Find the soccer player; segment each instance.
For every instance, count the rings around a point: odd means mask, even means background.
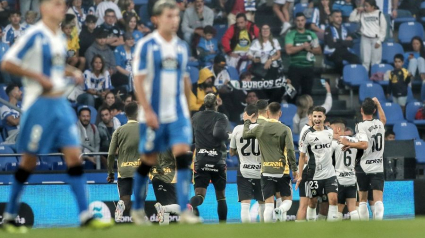
[[[205,111],[196,112],[192,119],[194,131],[196,153],[194,165],[194,179],[195,195],[190,200],[190,204],[193,208],[195,212],[198,212],[197,207],[203,203],[210,181],[213,183],[216,195],[218,216],[221,223],[227,221],[227,204],[225,194],[226,180],[227,176],[226,171],[226,157],[227,153],[225,143],[229,138],[229,134],[225,131],[229,123],[227,118],[224,114],[217,112],[218,105],[217,98],[213,93],[208,93],[204,98]]]
[[[359,191],[359,214],[361,220],[369,220],[369,212],[367,207],[368,193],[369,188],[373,189],[374,213],[375,220],[382,220],[384,213],[383,197],[384,181],[384,171],[383,160],[385,127],[386,119],[385,114],[377,98],[366,98],[363,102],[361,108],[361,112],[363,119],[356,127],[356,136],[359,142],[351,142],[345,138],[341,138],[340,142],[344,145],[346,149],[353,148],[364,150],[360,160],[360,171],[356,171],[357,180]],[[373,114],[377,111],[380,119],[373,119]]]
[[[311,198],[319,196],[324,192],[328,197],[329,204],[328,221],[336,221],[338,217],[337,195],[338,187],[334,166],[332,164],[332,157],[331,144],[333,137],[333,130],[323,125],[326,118],[325,114],[326,112],[325,108],[319,106],[314,108],[312,116],[313,122],[313,126],[302,136],[303,144],[300,149],[299,168],[301,170],[303,169],[306,158],[306,153],[309,153],[309,159],[307,165],[307,195]],[[297,188],[302,179],[302,173],[298,173]]]
[[[278,121],[282,113],[280,103],[274,102],[268,105],[267,113],[268,117],[267,121],[251,129],[250,128],[252,118],[255,114],[249,115],[244,112],[244,126],[243,139],[256,138],[260,145],[262,167],[261,168],[261,185],[265,201],[264,222],[272,222],[274,207],[274,196],[279,191],[283,201],[278,208],[280,211],[278,219],[281,221],[286,221],[286,214],[292,204],[292,188],[290,175],[284,175],[285,167],[287,160],[292,170],[294,176],[297,176],[297,166],[295,160],[295,155],[291,129]],[[287,158],[283,155],[286,149]]]
[[[85,180],[82,163],[79,157],[81,153],[76,124],[77,120],[75,114],[64,95],[67,85],[66,76],[74,77],[77,83],[83,83],[82,73],[73,67],[65,65],[66,53],[66,42],[58,26],[65,16],[66,4],[64,0],[40,0],[41,21],[32,27],[21,37],[15,43],[5,55],[1,66],[2,70],[24,78],[24,89],[25,95],[23,103],[23,113],[20,125],[20,132],[16,148],[23,153],[22,159],[16,172],[10,194],[9,201],[4,214],[4,229],[9,232],[23,233],[27,231],[25,227],[16,225],[15,220],[19,207],[19,200],[24,184],[36,166],[37,154],[44,154],[49,153],[57,149],[61,149],[68,167],[67,172],[69,176],[68,182],[77,200],[80,221],[82,226],[101,228],[112,226],[111,222],[103,222],[97,219],[93,219],[89,211],[86,196]]]
[[[355,161],[357,153],[357,149],[353,148],[342,151],[343,145],[334,139],[331,146],[335,163],[335,168],[337,176],[338,184],[338,211],[339,219],[342,220],[342,212],[346,204],[352,221],[360,220],[358,212],[356,209],[357,187],[355,172],[354,168],[355,166]],[[337,119],[332,121],[330,125],[334,133],[334,137],[343,137],[345,133],[346,122],[341,119]],[[346,137],[349,141],[353,142],[357,142],[356,138],[350,137]]]
[[[241,220],[243,223],[247,223],[251,222],[249,211],[251,199],[257,200],[259,207],[259,211],[260,221],[264,222],[264,200],[261,188],[261,159],[258,141],[254,138],[248,139],[242,139],[243,129],[243,125],[238,125],[233,129],[230,145],[230,155],[238,155],[240,165],[237,174],[237,182],[239,203],[241,201]],[[258,115],[258,108],[254,105],[248,105],[245,110],[248,115],[252,115],[250,129],[258,125],[256,123]]]
[[[116,154],[118,154],[118,162],[117,160],[118,174],[117,186],[119,192],[120,200],[117,205],[115,213],[115,220],[120,220],[124,212],[130,211],[131,205],[131,196],[133,193],[133,175],[140,163],[140,157],[138,148],[139,142],[139,126],[137,122],[138,106],[135,102],[130,102],[124,109],[128,119],[128,123],[118,128],[113,134],[109,148],[107,164],[108,170],[108,175],[107,179],[108,183],[114,183],[114,166]]]
[[[147,184],[149,171],[156,162],[158,153],[171,148],[176,159],[177,175],[177,183],[176,187],[178,203],[183,211],[180,218],[180,223],[198,223],[200,219],[192,214],[187,208],[191,173],[190,166],[192,159],[188,152],[192,143],[192,134],[189,116],[188,103],[191,87],[190,80],[186,71],[188,59],[186,44],[176,36],[180,19],[178,6],[174,0],[159,0],[154,5],[152,18],[158,28],[153,33],[139,41],[136,47],[133,65],[134,85],[138,102],[141,109],[139,113],[140,131],[140,140],[139,149],[142,155],[142,163],[134,175],[134,189],[135,197],[133,205],[132,216],[135,223],[140,225],[149,223],[145,218],[144,208],[146,196],[145,191]]]

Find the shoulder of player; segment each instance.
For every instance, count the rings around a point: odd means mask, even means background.
[[[153,36],[153,33],[150,34],[140,39],[137,43],[135,47],[136,50],[139,49],[141,50],[145,45],[147,45],[155,43],[155,40]]]
[[[301,139],[303,142],[308,136],[308,135],[316,131],[315,130],[313,127],[308,127],[310,128],[306,129],[304,133],[302,134]]]

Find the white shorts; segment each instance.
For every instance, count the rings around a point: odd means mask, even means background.
[[[286,2],[294,2],[294,0],[274,0],[274,3],[277,4],[281,5],[285,5]]]
[[[407,102],[407,96],[403,96],[405,97],[393,97],[393,103],[399,104],[401,106],[405,106]]]

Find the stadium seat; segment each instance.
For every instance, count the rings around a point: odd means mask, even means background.
[[[416,36],[420,37],[423,41],[424,31],[422,24],[417,22],[405,22],[400,25],[398,35],[399,42],[402,44],[410,44],[412,38]]]
[[[363,66],[364,65],[356,64],[352,64],[344,66],[343,73],[343,77],[344,83],[345,83],[350,86],[359,86],[364,83],[366,82],[370,82],[367,71]]]
[[[291,128],[292,128],[293,123],[293,119],[297,111],[297,106],[293,104],[282,104],[281,107],[282,112],[282,116],[279,119],[281,122]]]
[[[67,167],[65,163],[63,162],[54,162],[50,168],[50,170],[57,171],[63,171],[67,169]]]
[[[405,122],[405,119],[404,119],[402,110],[399,104],[391,103],[387,102],[382,104],[381,105],[383,109],[387,120],[386,123],[388,125],[393,125],[401,122]]]
[[[296,15],[296,14],[300,12],[302,12],[303,14],[304,10],[308,7],[308,4],[306,3],[299,3],[294,5],[293,14],[294,19]]]
[[[372,98],[376,96],[381,103],[385,103],[387,101],[385,95],[384,91],[381,85],[376,83],[371,82],[369,83],[362,83],[364,84],[360,85],[359,92],[359,101],[362,102],[368,97]]]
[[[375,75],[374,74],[379,72],[384,74],[388,71],[391,71],[395,68],[389,64],[373,64],[371,68],[371,75]],[[389,85],[389,81],[382,80],[377,82],[378,83],[381,85]]]
[[[398,9],[400,10],[397,10],[398,17],[395,20],[394,18],[394,23],[397,24],[409,22],[413,22],[416,21],[415,17],[413,17],[412,13],[410,11],[406,10]]]
[[[199,78],[199,69],[195,67],[191,66],[189,66],[188,69],[190,76],[192,84],[197,83],[197,82]]]
[[[221,40],[227,30],[227,25],[223,24],[219,24],[221,25],[214,25],[213,27],[215,28],[216,32],[215,39],[216,39],[218,44],[221,44]]]
[[[406,104],[406,120],[415,124],[416,125],[425,125],[425,120],[415,120],[415,116],[418,110],[423,107],[423,104],[420,102],[411,102]]]
[[[414,97],[412,90],[412,87],[410,86],[408,86],[407,102],[408,103],[416,102],[419,101],[415,98]]]
[[[143,23],[148,27],[153,27],[153,23],[152,25],[150,18],[149,20],[148,10],[148,6],[147,3],[145,4],[140,4],[139,13],[140,18]],[[146,1],[148,0],[143,0]]]
[[[298,134],[292,134],[293,138],[294,146],[297,147],[298,150],[298,144],[300,137],[300,135]]]
[[[417,128],[414,124],[406,122],[401,122],[403,123],[398,123],[394,124],[393,130],[395,134],[395,139],[398,140],[403,140],[420,139],[419,133]]]
[[[382,63],[385,63],[392,64],[394,60],[394,56],[397,54],[404,54],[404,51],[401,45],[397,43],[389,42],[384,42],[382,46]]]
[[[91,118],[90,122],[91,124],[95,124],[96,122],[97,115],[97,111],[94,107],[86,105],[80,105],[82,106],[78,106],[77,112],[81,110],[80,109],[85,107],[90,109],[91,113]]]
[[[360,28],[360,24],[355,22],[346,22],[348,23],[343,23],[344,27],[347,29],[347,33],[350,34],[356,33]]]
[[[420,6],[420,11],[424,11],[425,9],[425,2],[422,2]],[[425,22],[425,17],[421,17],[420,21],[423,22]]]
[[[421,140],[416,140],[415,143],[415,147],[416,157],[417,163],[421,163],[421,164],[425,163],[425,142]]]
[[[231,66],[227,66],[227,70],[232,81],[233,80],[239,80],[239,74],[236,68],[235,68]]]
[[[63,160],[61,156],[41,156],[39,157],[41,162],[44,163],[48,164],[49,168],[50,167],[54,164],[52,163],[63,162]]]
[[[17,158],[14,156],[8,156],[6,157],[0,157],[0,171],[4,171],[6,168],[6,164],[8,163],[12,164],[15,163],[15,165],[18,163]],[[4,145],[0,145],[0,154],[15,154],[15,152],[8,146]]]
[[[354,42],[354,45],[350,48],[349,49],[350,52],[356,55],[360,56],[360,42]]]
[[[94,163],[86,159],[84,160],[83,161],[83,166],[85,170],[94,170],[96,167]]]

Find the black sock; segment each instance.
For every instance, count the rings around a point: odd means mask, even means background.
[[[31,172],[28,171],[20,167],[18,167],[18,168],[14,175],[15,178],[18,182],[23,184],[23,183],[27,182],[28,179],[31,173]]]
[[[226,222],[227,218],[227,204],[225,199],[221,200],[216,201],[218,202],[217,213],[218,211],[219,222]]]
[[[152,166],[150,165],[145,164],[147,163],[142,163],[137,169],[137,171],[140,175],[145,176],[147,176],[149,173]]]
[[[193,209],[193,213],[197,216],[199,216],[199,211],[197,207],[201,205],[203,203],[204,199],[205,198],[199,195],[195,195],[197,196],[193,196],[190,200],[189,204],[191,205]]]

